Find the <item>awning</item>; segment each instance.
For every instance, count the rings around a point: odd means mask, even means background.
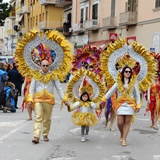
[[[90,42],[89,45],[92,45],[98,47],[102,47],[100,48],[105,49],[108,45],[110,42],[109,40],[102,40],[100,41]]]

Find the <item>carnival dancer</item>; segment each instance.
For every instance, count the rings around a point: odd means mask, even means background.
[[[69,81],[66,92],[66,99],[67,99],[73,104],[70,104],[66,102],[65,104],[67,105],[69,113],[70,111],[76,110],[72,116],[72,122],[79,126],[81,126],[81,136],[82,134],[81,141],[83,142],[87,140],[89,140],[89,134],[88,136],[89,130],[89,126],[94,126],[99,121],[95,114],[92,111],[92,109],[96,109],[101,110],[103,106],[101,105],[100,107],[99,103],[101,100],[101,98],[105,92],[105,87],[104,83],[101,82],[100,77],[95,74],[94,72],[89,72],[91,71],[82,68],[78,70],[70,81]],[[80,86],[84,77],[85,77],[87,82],[92,86],[92,94],[87,93],[90,89],[87,83],[87,86],[83,85],[81,89]],[[79,109],[78,113],[77,110],[77,109]],[[80,93],[79,91],[80,89]]]
[[[157,71],[154,77],[154,80],[152,84],[148,90],[143,93],[144,97],[148,103],[147,102],[147,107],[144,114],[145,115],[149,112],[150,112],[151,118],[151,122],[152,122],[150,126],[148,127],[154,128],[152,129],[158,130],[157,123],[159,119],[160,113],[160,104],[159,100],[160,96],[160,77],[159,73],[160,69],[160,53],[156,54],[155,52],[151,52],[150,55],[154,57],[155,62],[157,65]]]
[[[22,93],[24,97],[22,104],[22,113],[26,107],[26,110],[27,108],[29,118],[26,120],[28,121],[32,120],[32,107],[28,106],[27,102],[27,98],[29,94],[29,91],[31,82],[31,78],[26,77],[24,81],[22,89]]]
[[[149,90],[148,88],[147,97],[148,106],[147,110],[149,110],[151,114],[151,119],[152,123],[151,123],[150,127],[155,128],[153,129],[158,130],[157,124],[160,114],[160,101],[159,103],[160,95],[160,85],[159,76],[157,75],[155,75],[155,79]]]
[[[43,139],[45,142],[49,141],[48,135],[50,130],[51,122],[51,116],[54,103],[55,105],[54,89],[55,87],[62,101],[63,97],[63,92],[60,83],[60,79],[62,82],[71,68],[72,50],[72,46],[68,40],[60,33],[58,31],[52,30],[46,32],[43,38],[39,37],[39,32],[36,30],[31,30],[29,33],[25,34],[22,38],[18,43],[16,47],[15,56],[15,60],[18,66],[19,72],[25,77],[29,77],[32,79],[31,83],[28,97],[26,101],[29,107],[33,106],[35,115],[34,130],[34,137],[32,141],[35,144],[39,143],[39,141],[42,131]],[[51,51],[55,51],[56,55],[53,62]]]
[[[93,46],[88,44],[86,44],[81,48],[77,49],[76,53],[74,55],[72,63],[73,64],[72,71],[73,76],[75,71],[76,72],[79,69],[83,68],[90,71],[91,72],[93,72],[100,76],[102,82],[103,82],[103,78],[102,71],[100,68],[101,64],[100,61],[100,56],[103,51],[104,50],[100,47]],[[93,89],[89,82],[87,81],[85,75],[80,86],[80,88],[83,92],[83,88],[89,87],[88,88],[88,94],[91,95],[92,95]],[[100,120],[101,116],[102,110],[101,111],[97,110],[95,110],[97,116]],[[84,86],[86,87],[83,87]]]
[[[112,86],[103,98],[103,102],[104,102],[108,99],[117,91],[117,98],[115,103],[114,110],[116,112],[117,118],[117,125],[120,132],[120,139],[122,146],[126,146],[127,145],[126,141],[128,133],[129,133],[131,122],[134,118],[134,114],[139,112],[141,105],[140,92],[141,92],[147,89],[151,85],[154,74],[156,70],[156,68],[153,57],[150,57],[144,47],[136,42],[131,43],[133,44],[128,45],[126,44],[126,40],[124,39],[117,39],[113,45],[111,42],[107,48],[107,51],[102,54],[101,60],[103,72],[108,85]],[[118,62],[118,67],[121,67],[120,68],[117,72],[116,65],[117,61],[119,57],[124,56],[125,53],[129,53],[133,60],[133,63],[124,58],[121,59],[123,63]],[[136,74],[132,74],[132,69],[135,65],[135,61],[139,62],[140,66],[142,65],[144,67],[140,67],[140,69],[138,76]],[[146,74],[144,74],[144,69],[145,71]]]
[[[89,95],[87,92],[83,92],[80,97],[80,100],[76,102],[71,105],[68,103],[66,103],[67,107],[68,107],[68,111],[70,112],[79,108],[79,112],[74,112],[74,114],[72,116],[72,122],[79,126],[81,126],[81,141],[83,142],[87,140],[89,140],[89,127],[92,126],[93,126],[98,123],[98,120],[91,110],[94,109],[102,109],[102,107],[100,106],[98,106],[90,100]]]

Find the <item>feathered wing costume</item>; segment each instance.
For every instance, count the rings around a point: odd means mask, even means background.
[[[136,87],[136,90],[144,91],[149,88],[152,83],[153,78],[156,71],[156,65],[153,57],[149,56],[146,49],[140,44],[136,43],[138,42],[133,42],[132,44],[128,45],[126,44],[126,40],[124,39],[117,39],[114,43],[110,43],[107,48],[107,51],[104,52],[101,57],[102,68],[104,76],[106,80],[108,86],[111,87],[116,84],[121,97],[118,97],[114,106],[114,110],[116,111],[120,105],[124,100],[125,99],[131,104],[132,99],[130,95],[136,82],[138,82],[138,87]],[[133,69],[138,62],[138,72],[135,73],[137,74],[133,74],[132,77],[131,81],[129,85],[129,89],[125,90],[121,81],[121,75],[120,73],[122,68],[127,65],[131,68]],[[124,56],[127,52],[130,58],[129,59]],[[135,104],[139,106],[136,106],[137,108],[141,105],[139,101],[138,103],[140,104]],[[120,57],[124,57],[121,60]],[[104,102],[105,100],[105,96],[103,100]],[[135,105],[134,104],[134,109],[135,109]]]
[[[102,52],[103,54],[103,49],[95,46],[89,45],[85,45],[81,48],[76,50],[76,53],[74,54],[72,63],[73,65],[72,70],[72,74],[75,75],[78,70],[82,68],[84,68],[91,71],[92,68],[92,72],[93,72],[99,75],[101,79],[101,81],[103,81],[103,77],[101,68],[100,67],[101,65],[100,60],[100,56]],[[89,95],[92,95],[93,90],[92,86],[88,82],[86,78],[85,76],[80,86],[80,89],[82,89],[78,91],[82,93],[87,87]],[[102,111],[100,111],[96,110],[96,115],[100,118]]]
[[[73,47],[69,41],[59,32],[55,30],[46,31],[43,38],[39,37],[39,32],[36,30],[31,30],[29,33],[25,34],[22,38],[18,40],[18,42],[16,46],[16,50],[14,54],[16,63],[17,63],[18,69],[22,76],[26,77],[30,77],[35,79],[44,83],[48,83],[51,79],[57,79],[63,80],[68,72],[70,71],[71,67],[72,53],[72,49]],[[50,68],[51,72],[46,75],[41,74],[40,62],[45,59],[47,60],[51,63]]]
[[[91,108],[95,109],[99,109],[98,104],[101,100],[106,90],[105,86],[103,82],[101,82],[100,76],[95,74],[94,72],[89,72],[91,71],[82,68],[77,71],[76,72],[73,77],[68,83],[67,87],[66,94],[67,97],[70,102],[74,103],[73,107],[72,105],[70,111],[80,108],[81,109],[77,112],[76,110],[72,116],[72,122],[79,126],[91,126],[95,125],[98,121],[98,120],[95,115],[91,112],[90,111]],[[80,100],[81,93],[80,95],[79,93],[79,89],[84,77],[85,77],[87,81],[92,87],[92,93],[90,96],[90,98],[91,102],[84,102]],[[90,88],[83,86],[83,89],[82,93],[85,92],[89,93],[90,92]]]
[[[148,91],[147,90],[146,96],[146,100],[150,101],[149,102],[149,103],[144,115],[146,115],[149,110],[151,114],[151,120],[156,124],[158,120],[160,124],[159,116],[160,118],[160,99],[159,101],[160,97],[160,53],[156,54],[155,52],[151,52],[150,55],[154,57],[155,61],[156,64],[157,62],[157,70],[155,76],[155,80]],[[155,127],[154,125],[153,127]]]

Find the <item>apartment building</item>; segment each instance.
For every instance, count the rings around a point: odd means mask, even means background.
[[[0,55],[3,55],[4,49],[4,45],[3,41],[4,37],[4,27],[2,26],[0,26]]]
[[[101,45],[105,46],[110,41],[114,41],[114,38],[118,37],[127,38],[127,40],[136,40],[144,45],[148,49],[154,47],[158,53],[160,51],[160,0],[102,0],[74,0],[72,7],[72,23],[73,33],[69,40],[73,41],[76,44],[83,44],[84,39],[88,39],[89,43]]]
[[[8,18],[6,18],[4,28],[5,28],[4,33],[4,54],[9,55],[13,55],[13,54],[15,50],[15,45],[20,37],[31,29],[39,29],[41,33],[42,36],[44,32],[45,31],[51,29],[56,29],[64,33],[65,37],[66,36],[70,35],[71,32],[70,32],[69,28],[71,28],[71,11],[72,1],[70,0],[11,0],[10,2],[13,8]]]

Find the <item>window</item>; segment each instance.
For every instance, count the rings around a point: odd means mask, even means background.
[[[160,7],[160,0],[156,0],[155,7],[156,8]]]
[[[35,18],[35,17],[33,17],[33,26],[34,28]]]
[[[30,28],[32,28],[32,17],[30,20]]]
[[[82,8],[80,14],[80,23],[83,23],[84,9],[85,8]]]
[[[43,14],[43,22],[44,20],[44,12]]]
[[[93,19],[97,20],[98,18],[98,3],[96,4],[94,4],[92,8],[92,19]]]
[[[41,14],[39,14],[39,22],[41,22]]]
[[[112,0],[111,3],[111,17],[115,17],[115,5],[116,1],[115,3],[116,0]]]
[[[128,0],[128,2],[126,2],[125,6],[126,4],[125,9],[126,13],[127,11],[131,12],[135,12],[136,10],[137,0]]]
[[[36,14],[36,27],[38,24],[38,16]]]
[[[86,7],[85,12],[85,20],[88,20],[88,7]]]
[[[46,11],[46,20],[45,20],[47,23],[48,19],[48,11]]]
[[[30,28],[30,22],[28,17],[28,28]]]

